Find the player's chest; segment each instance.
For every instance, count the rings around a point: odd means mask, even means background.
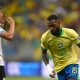
[[[72,45],[72,41],[68,38],[61,37],[59,38],[55,37],[57,38],[52,38],[49,40],[48,41],[48,45],[49,47],[58,48],[68,47]]]

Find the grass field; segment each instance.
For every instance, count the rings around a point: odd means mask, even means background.
[[[6,80],[53,80],[51,79],[44,78],[38,77],[7,77]]]
[[[6,80],[52,80],[54,79],[50,79],[38,77],[7,77]],[[80,80],[80,78],[78,79],[79,80]]]

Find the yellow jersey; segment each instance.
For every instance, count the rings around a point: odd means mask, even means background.
[[[43,49],[48,49],[50,52],[52,56],[54,64],[54,70],[57,72],[61,71],[61,70],[70,64],[77,64],[78,60],[77,55],[75,51],[76,50],[74,50],[72,45],[75,43],[76,44],[80,43],[80,39],[78,39],[78,35],[73,29],[63,28],[62,27],[62,32],[61,36],[58,37],[51,34],[50,30],[47,31],[42,35],[41,40],[41,47],[45,48]]]

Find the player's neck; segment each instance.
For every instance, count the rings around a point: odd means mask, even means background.
[[[56,36],[60,36],[62,33],[62,28],[59,28],[54,32],[51,31],[51,34]]]

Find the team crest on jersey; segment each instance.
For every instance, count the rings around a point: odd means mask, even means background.
[[[72,67],[72,73],[75,74],[78,72],[77,69],[78,71],[77,67]]]
[[[58,46],[59,48],[63,48],[63,43],[59,43]]]

